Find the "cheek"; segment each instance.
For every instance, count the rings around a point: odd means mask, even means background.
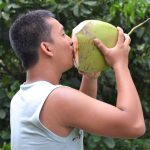
[[[66,49],[68,50],[69,48],[69,44],[66,40],[62,39],[64,40],[60,39],[59,43],[58,41],[56,47],[60,49],[61,51],[65,51],[63,50]]]
[[[64,60],[65,61],[69,60],[67,59],[69,58],[67,57],[72,57],[73,55],[73,51],[70,45],[70,41],[66,38],[62,37],[64,38],[57,39],[56,46],[56,47],[58,51],[58,55],[61,55],[59,57],[66,59],[68,60]]]
[[[66,35],[63,40],[64,40],[64,44],[67,49],[67,50],[71,50],[71,46],[70,45],[71,41],[69,36]]]

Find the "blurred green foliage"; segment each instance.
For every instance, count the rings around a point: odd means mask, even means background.
[[[9,110],[10,101],[12,97],[19,88],[20,84],[25,81],[25,73],[22,67],[20,61],[16,57],[12,51],[9,42],[8,34],[9,28],[12,22],[20,15],[30,10],[41,9],[47,9],[53,12],[56,16],[56,17],[64,26],[67,34],[71,36],[71,32],[74,27],[80,22],[84,20],[91,19],[97,19],[108,22],[116,26],[122,27],[127,34],[132,27],[145,20],[150,17],[150,0],[78,0],[0,0],[0,144],[1,150],[6,150],[10,149],[10,145],[5,143],[9,143],[10,139]],[[141,99],[144,112],[145,121],[147,126],[147,130],[145,135],[138,139],[116,139],[105,137],[96,136],[96,135],[85,134],[85,150],[109,150],[113,149],[118,150],[150,150],[150,100],[149,102],[150,94],[150,28],[150,24],[148,23],[132,33],[131,37],[132,41],[131,46],[131,50],[129,58],[129,67],[130,69]],[[98,99],[102,100],[108,103],[115,105],[115,101],[117,93],[116,89],[116,85],[113,72],[111,67],[102,73],[98,83],[99,87],[98,92]],[[63,75],[61,81],[62,85],[67,85],[72,87],[78,89],[80,85],[81,77],[75,68],[73,68]]]

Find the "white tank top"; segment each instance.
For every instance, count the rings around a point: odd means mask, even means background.
[[[54,85],[48,82],[44,81],[40,81],[30,84],[23,84],[20,86],[20,90],[16,93],[11,102],[10,111],[11,134],[11,150],[83,150],[83,131],[75,128],[72,131],[67,137],[62,137],[57,135],[48,129],[40,122],[39,115],[42,107],[46,99],[51,92],[57,88],[61,86],[62,85]]]

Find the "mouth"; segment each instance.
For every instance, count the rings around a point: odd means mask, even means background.
[[[72,52],[72,56],[73,64],[75,65],[76,64],[75,55],[75,50],[73,42],[70,44]]]
[[[74,59],[74,53],[75,49],[74,51],[74,45],[72,41],[70,44],[70,45],[73,57]]]
[[[74,66],[77,67],[78,65],[78,58],[77,60],[78,56],[77,57],[78,54],[75,48],[73,46],[72,50],[72,54],[73,58],[72,56]]]
[[[75,62],[75,51],[73,45],[72,47],[72,52],[73,62]]]
[[[72,41],[73,55],[73,62],[75,67],[79,66],[78,65],[78,42],[76,37],[73,33],[72,38],[73,43]]]

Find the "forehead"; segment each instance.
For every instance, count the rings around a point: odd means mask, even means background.
[[[48,19],[48,21],[52,26],[52,31],[55,32],[61,32],[59,31],[63,30],[63,25],[57,20],[53,18],[49,18],[51,19]]]

